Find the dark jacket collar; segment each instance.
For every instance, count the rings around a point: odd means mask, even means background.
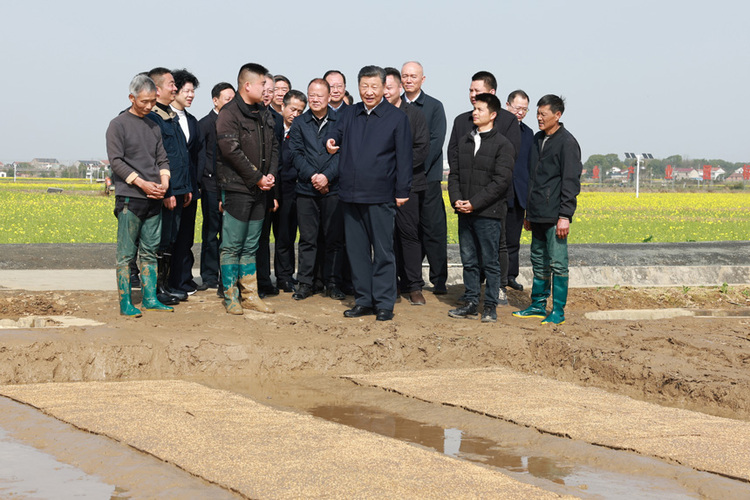
[[[382,101],[370,112],[377,116],[381,117],[385,114],[389,107],[394,107],[388,100],[383,97]],[[355,114],[366,114],[364,102],[360,102],[355,105]]]
[[[237,103],[238,108],[243,115],[249,118],[259,120],[266,111],[265,106],[261,103],[252,104],[252,105],[246,103],[237,92],[234,99]]]

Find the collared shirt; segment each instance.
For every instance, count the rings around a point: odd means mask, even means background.
[[[377,108],[385,99],[386,98],[381,98],[381,101],[373,107],[374,108],[369,109],[365,106],[364,105],[364,110],[367,115],[369,116],[375,108]]]
[[[406,102],[411,104],[412,102],[417,101],[422,93],[421,89],[419,93],[413,100],[411,100],[409,99],[406,93],[406,91],[403,95],[404,98]]]

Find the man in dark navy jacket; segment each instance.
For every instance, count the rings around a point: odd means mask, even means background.
[[[341,155],[339,162],[339,196],[343,207],[346,245],[351,266],[355,295],[355,307],[344,312],[345,317],[358,317],[374,314],[379,322],[393,319],[393,309],[397,296],[395,256],[393,246],[393,233],[396,207],[408,202],[412,178],[412,146],[410,125],[406,115],[384,99],[385,70],[376,66],[364,66],[358,74],[359,91],[362,102],[344,109],[337,118],[339,123],[327,142],[328,153]]]
[[[508,197],[508,212],[506,218],[505,230],[508,258],[508,265],[503,274],[507,273],[505,282],[513,289],[522,291],[524,286],[517,282],[519,271],[519,261],[520,239],[523,228],[523,221],[525,213],[528,189],[529,169],[529,159],[534,133],[523,121],[528,111],[529,97],[522,89],[510,93],[506,105],[507,110],[516,116],[521,134],[521,146],[518,152],[513,172],[512,191]]]

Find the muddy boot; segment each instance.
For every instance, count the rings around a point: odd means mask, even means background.
[[[243,309],[239,297],[239,292],[237,280],[239,266],[232,264],[221,265],[221,276],[225,309],[228,314],[239,315],[243,315]]]
[[[120,314],[129,317],[141,317],[142,315],[140,310],[133,306],[131,299],[130,272],[128,267],[117,267],[117,279],[119,299],[120,309]]]
[[[242,294],[242,308],[267,313],[275,313],[274,309],[266,305],[263,300],[259,297],[258,290],[257,276],[255,263],[245,264],[240,266],[240,279],[239,283]]]
[[[553,307],[550,313],[540,324],[563,324],[565,321],[564,312],[564,308],[567,302],[568,288],[569,278],[566,276],[553,276],[552,283],[552,291]]]
[[[172,254],[165,252],[162,258],[162,264],[164,268],[164,274],[162,286],[164,291],[168,294],[172,296],[180,301],[188,301],[188,294],[185,292],[174,288],[169,285],[169,277],[171,273],[171,264]]]
[[[544,319],[547,315],[546,308],[547,299],[550,294],[550,288],[551,282],[550,278],[542,279],[534,277],[533,280],[531,295],[531,305],[525,309],[520,311],[516,311],[512,313],[513,316],[523,318],[540,318]]]
[[[152,264],[143,264],[141,272],[142,282],[142,288],[143,300],[142,304],[145,309],[149,311],[158,311],[173,312],[173,308],[160,302],[157,297],[157,272],[156,265]]]

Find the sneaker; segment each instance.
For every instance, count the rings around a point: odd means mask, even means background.
[[[457,318],[475,319],[478,316],[477,303],[473,302],[468,302],[465,306],[455,309],[449,310],[448,314],[450,317]]]
[[[497,320],[497,316],[495,307],[491,306],[485,306],[481,318],[481,322],[488,323],[495,323]]]
[[[508,303],[507,295],[505,287],[501,287],[499,288],[498,299],[498,305],[506,306]]]

